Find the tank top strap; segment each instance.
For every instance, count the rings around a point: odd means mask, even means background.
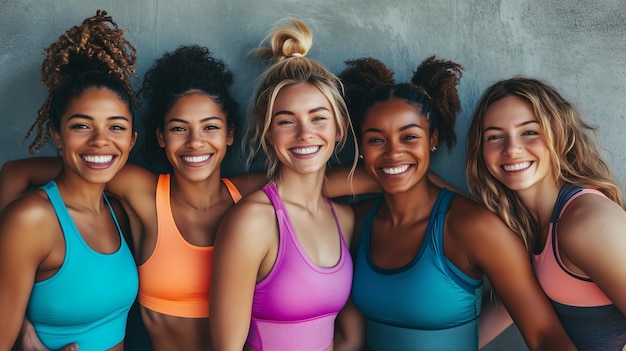
[[[366,256],[369,251],[369,245],[371,233],[371,229],[373,224],[374,217],[385,199],[381,196],[375,203],[371,209],[367,213],[363,221],[363,223],[359,237],[359,242],[358,244],[359,250],[360,252],[362,247]]]
[[[58,189],[57,183],[53,180],[39,188],[45,191],[55,211],[61,227],[64,236],[67,240],[71,238],[74,240],[79,238],[69,233],[77,233],[74,235],[79,235],[77,230]],[[66,247],[70,247],[67,244]]]
[[[227,178],[221,178],[222,182],[225,184],[234,203],[237,203],[240,199],[241,201],[242,196],[241,194],[235,185]]]
[[[550,221],[553,225],[557,223],[565,206],[570,199],[576,194],[583,190],[583,188],[568,183],[564,183],[561,187],[558,194],[557,198],[551,217],[551,221]],[[554,225],[553,227],[552,233],[555,233]]]
[[[443,229],[445,222],[445,217],[449,209],[452,198],[457,194],[445,188],[442,188],[433,207],[426,234],[424,241],[434,241],[439,248],[443,249]],[[443,253],[443,250],[439,251]]]

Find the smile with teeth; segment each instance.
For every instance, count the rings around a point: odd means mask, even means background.
[[[503,165],[502,167],[505,171],[510,172],[524,170],[530,167],[532,163],[533,162],[528,161],[527,162],[523,162],[515,164],[507,165]]]
[[[192,163],[198,163],[207,161],[210,157],[210,155],[199,155],[197,156],[182,156],[182,158],[185,162]]]
[[[400,166],[388,168],[381,168],[382,172],[388,175],[395,175],[406,172],[410,166],[411,165],[402,165],[404,166]]]
[[[103,164],[111,162],[113,158],[113,155],[83,155],[82,157],[86,162],[91,163],[96,163]]]
[[[303,155],[313,154],[313,153],[317,152],[320,148],[320,146],[310,146],[312,147],[296,148],[292,148],[291,151],[296,154]]]

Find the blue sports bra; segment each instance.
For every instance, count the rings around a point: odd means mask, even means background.
[[[370,237],[373,219],[384,199],[379,200],[366,216],[362,229],[356,257],[352,294],[356,307],[366,316],[367,332],[367,346],[373,350],[477,350],[477,328],[481,302],[482,280],[473,279],[462,272],[444,256],[443,229],[448,208],[455,193],[442,188],[433,209],[422,245],[414,259],[405,266],[393,269],[382,269],[376,266],[371,259]]]
[[[65,256],[63,264],[52,277],[34,284],[27,308],[27,315],[44,345],[49,349],[58,349],[70,343],[77,342],[81,351],[101,351],[111,348],[121,342],[124,338],[128,312],[136,297],[138,286],[138,276],[134,260],[123,237],[114,213],[109,204],[109,208],[119,232],[121,245],[116,252],[109,254],[102,254],[89,247],[78,231],[62,199],[55,182],[52,181],[42,187],[47,194],[56,212],[65,240]]]

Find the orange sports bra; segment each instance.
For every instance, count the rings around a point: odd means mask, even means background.
[[[204,247],[192,245],[185,240],[179,231],[174,220],[170,204],[170,174],[160,174],[156,191],[156,206],[158,226],[157,241],[153,252],[146,262],[138,267],[139,279],[139,287],[138,300],[141,305],[151,310],[164,314],[188,318],[207,318],[209,314],[209,297],[213,251],[213,246]],[[227,178],[221,179],[227,187],[235,204],[241,199],[241,195],[235,186]]]

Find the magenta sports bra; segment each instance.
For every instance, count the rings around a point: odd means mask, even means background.
[[[279,246],[275,263],[268,276],[256,285],[253,300],[251,322],[247,343],[258,351],[324,350],[331,346],[333,341],[335,317],[346,302],[350,293],[353,270],[352,261],[331,201],[327,200],[337,223],[341,249],[340,259],[334,267],[325,268],[317,266],[308,256],[298,239],[278,191],[275,183],[270,183],[262,188],[274,206],[279,229]]]

